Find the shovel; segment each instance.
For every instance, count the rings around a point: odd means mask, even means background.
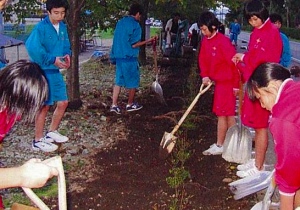
[[[234,195],[234,200],[238,200],[244,197],[257,192],[266,188],[269,186],[273,176],[274,171],[264,171],[262,172],[257,174],[253,176],[246,177],[233,182],[229,184],[229,188]]]
[[[157,64],[157,57],[156,44],[157,40],[156,37],[152,43],[153,51],[154,65],[155,71],[156,77],[155,75],[155,80],[152,84],[151,87],[152,91],[156,93],[158,96],[158,100],[159,98],[160,103],[166,105],[166,103],[163,95],[163,91],[161,86],[158,81],[158,76],[159,72]]]
[[[271,198],[274,193],[276,186],[274,178],[271,178],[270,182],[264,197],[263,201],[261,201],[254,205],[251,209],[252,210],[269,210],[269,209],[271,205],[278,206],[278,203],[275,203],[277,204],[271,202]]]
[[[199,92],[181,118],[177,124],[174,128],[171,133],[165,132],[162,139],[160,143],[159,150],[159,158],[164,159],[170,154],[174,147],[176,142],[177,137],[173,135],[175,134],[175,133],[179,128],[185,119],[197,102],[202,94],[203,94],[210,88],[213,83],[211,83],[208,85],[204,88],[204,87],[203,83],[200,88]]]
[[[59,210],[67,210],[66,190],[66,186],[65,179],[64,171],[62,161],[60,156],[56,156],[51,158],[50,158],[43,161],[44,164],[54,167],[56,167],[59,173],[58,178],[58,182]],[[49,210],[51,209],[29,188],[24,188],[24,187],[22,188],[27,195],[38,208],[42,210]]]
[[[238,110],[238,123],[228,129],[223,146],[223,151],[222,156],[225,160],[229,162],[233,162],[241,164],[245,163],[249,160],[251,159],[252,145],[252,139],[250,130],[247,127],[243,126],[240,117],[243,94],[242,85],[241,83],[239,91]]]

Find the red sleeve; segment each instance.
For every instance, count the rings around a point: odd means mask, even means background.
[[[254,29],[251,35],[249,44],[248,48],[250,49],[244,54],[243,62],[238,63],[238,67],[243,75],[243,80],[247,81],[253,72],[256,68],[256,67],[265,62],[274,62],[279,63],[281,55],[282,49],[282,42],[279,31],[268,21],[266,24],[265,29]]]
[[[237,67],[236,66],[233,62],[232,59],[236,52],[235,48],[227,37],[224,37],[224,41],[222,41],[223,49],[222,47],[223,51],[222,53],[228,66],[229,66],[232,72],[231,71],[232,77],[232,82],[234,86],[234,88],[239,88],[240,76],[240,74]]]
[[[280,191],[287,193],[292,193],[299,189],[300,185],[300,132],[299,127],[295,126],[296,125],[292,123],[278,118],[272,120],[270,124],[270,129],[273,135],[275,143],[275,150],[277,157],[277,161],[275,165],[275,180],[277,184]]]
[[[18,118],[16,115],[8,116],[7,110],[6,109],[0,112],[0,142],[2,142],[4,137],[8,133],[15,123]]]
[[[206,58],[207,53],[209,53],[206,49],[207,41],[205,37],[202,41],[199,55],[198,56],[199,70],[200,68],[200,75],[202,78],[210,76],[209,75],[209,67],[208,60],[210,60]]]

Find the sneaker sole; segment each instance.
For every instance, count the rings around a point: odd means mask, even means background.
[[[52,139],[57,143],[64,143],[68,141],[70,139],[59,141]]]
[[[113,112],[119,115],[121,114],[121,113],[114,110],[110,110],[110,112]]]
[[[143,108],[144,107],[140,107],[140,108],[128,110],[125,110],[128,112],[137,111]]]
[[[65,140],[56,140],[55,138],[48,136],[46,136],[52,139],[54,141],[51,142],[46,140],[45,142],[50,143],[56,142],[57,143],[63,143],[68,141],[70,139],[68,138]]]
[[[213,153],[215,154],[209,153],[203,153],[205,152],[201,153],[206,156],[213,155],[222,155],[222,152],[218,153]]]
[[[57,150],[58,148],[58,147],[54,150],[44,150],[38,147],[36,147],[32,145],[32,149],[35,151],[39,151],[48,152],[53,152]]]

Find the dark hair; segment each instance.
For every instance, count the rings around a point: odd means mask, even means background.
[[[201,14],[199,18],[199,24],[201,28],[204,24],[205,25],[207,26],[209,31],[212,32],[216,30],[218,30],[220,24],[221,24],[220,22],[212,12],[208,11],[201,13]]]
[[[299,76],[300,74],[300,67],[295,65],[291,67],[290,70],[291,75],[295,76]]]
[[[172,14],[172,17],[180,17],[180,13],[176,12]]]
[[[139,12],[141,16],[143,13],[143,7],[138,3],[133,3],[130,7],[129,11],[129,15],[135,15]]]
[[[1,111],[5,109],[7,110],[8,115],[22,115],[26,120],[33,121],[40,108],[44,105],[44,101],[47,99],[48,93],[48,84],[43,72],[39,65],[35,63],[25,60],[20,60],[7,66],[4,69],[0,71],[0,109]]]
[[[250,99],[255,101],[255,92],[258,92],[258,88],[260,88],[267,87],[270,81],[274,80],[278,80],[283,81],[291,77],[289,70],[277,63],[273,63],[267,62],[269,63],[264,63],[258,66],[252,74],[246,84],[246,90]]]
[[[251,1],[247,1],[244,7],[244,15],[246,20],[250,20],[252,18],[250,17],[256,16],[264,22],[268,19],[269,15],[269,13],[267,9],[261,0],[249,0]]]
[[[273,23],[277,22],[277,21],[281,23],[282,25],[282,19],[281,15],[276,13],[274,13],[270,14],[269,18],[270,16],[270,21]]]
[[[58,8],[62,7],[65,8],[66,12],[68,10],[69,6],[69,4],[67,0],[47,0],[46,3],[46,7],[47,11],[52,12],[50,11],[54,8]]]

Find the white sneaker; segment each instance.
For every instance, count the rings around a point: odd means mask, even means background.
[[[250,160],[243,164],[241,164],[237,166],[237,170],[241,171],[245,171],[255,167],[255,159],[250,159]]]
[[[214,145],[211,145],[209,149],[205,150],[203,153],[203,155],[221,155],[223,151],[223,146],[217,146],[217,144],[212,144]]]
[[[264,171],[264,166],[262,170],[258,170],[255,165],[254,167],[244,171],[237,171],[236,175],[241,178],[242,178],[255,175]]]
[[[33,140],[32,142],[32,146],[33,150],[37,150],[36,151],[40,150],[46,152],[52,152],[58,149],[58,146],[54,144],[46,142],[45,140],[44,142],[45,138],[41,138],[40,140]]]
[[[51,131],[46,134],[46,138],[50,138],[49,137],[54,140],[54,141],[58,143],[62,143],[68,141],[69,139],[68,137],[64,136],[59,133],[58,132],[56,129],[55,131]]]

